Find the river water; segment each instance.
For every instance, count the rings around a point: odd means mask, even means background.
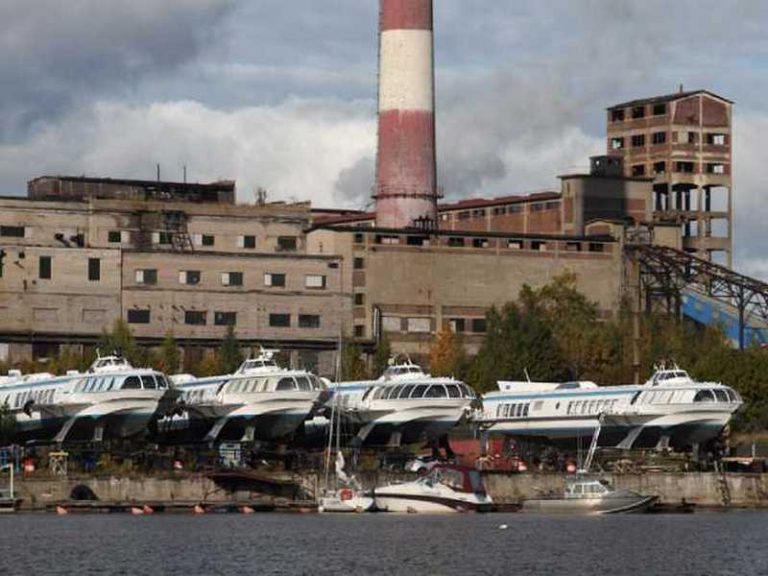
[[[555,517],[512,514],[429,516],[373,514],[367,515],[299,515],[272,513],[249,515],[86,515],[80,516],[24,515],[0,517],[0,575],[180,574],[184,576],[218,574],[256,574],[489,575],[565,574],[572,575],[768,575],[768,512],[699,513],[687,515],[650,515],[587,517]]]

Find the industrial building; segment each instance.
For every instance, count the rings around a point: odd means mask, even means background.
[[[653,178],[653,220],[661,222],[671,222],[680,226],[683,234],[683,248],[699,257],[732,266],[732,102],[709,91],[703,90],[683,92],[622,103],[608,108],[607,123],[608,153],[623,158],[625,176]]]
[[[329,375],[340,337],[351,338],[368,352],[385,336],[394,348],[423,360],[436,333],[445,328],[462,334],[468,352],[475,352],[484,338],[486,311],[515,299],[524,284],[539,288],[564,270],[576,273],[579,289],[595,301],[604,318],[615,314],[629,290],[637,303],[642,289],[650,307],[655,296],[680,305],[686,297],[692,314],[704,304],[733,320],[733,294],[724,290],[720,302],[705,279],[728,270],[710,267],[696,277],[698,291],[680,292],[692,267],[681,250],[731,263],[731,102],[704,90],[623,103],[608,109],[608,154],[592,158],[589,172],[560,175],[560,190],[439,204],[435,151],[432,0],[381,0],[379,118],[375,213],[281,203],[236,204],[234,182],[200,184],[58,176],[37,178],[29,183],[27,198],[0,197],[0,361],[53,355],[64,345],[93,345],[116,318],[125,318],[142,344],[155,345],[171,331],[190,359],[215,346],[230,325],[244,344],[266,344],[293,351],[294,362]],[[738,305],[738,340],[744,345],[746,312],[763,288],[753,283]],[[629,262],[642,251],[642,245],[669,247],[674,252]],[[732,273],[716,286],[745,285],[742,277]]]

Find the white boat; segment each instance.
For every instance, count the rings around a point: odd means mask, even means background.
[[[522,511],[531,512],[566,514],[605,514],[632,513],[645,511],[655,503],[658,497],[641,495],[631,491],[614,489],[604,480],[589,479],[580,477],[567,479],[564,494],[545,494],[538,498],[524,500]]]
[[[324,401],[327,394],[326,386],[320,378],[304,370],[292,370],[281,368],[274,359],[277,350],[262,349],[258,357],[245,360],[234,374],[202,378],[196,378],[188,376],[172,377],[182,394],[179,406],[181,414],[165,422],[164,426],[172,431],[180,429],[188,439],[201,439],[208,442],[223,440],[246,441],[279,439],[291,435],[312,412],[317,403]]]
[[[481,511],[487,511],[493,506],[493,501],[487,493],[480,473],[476,470],[459,466],[439,464],[415,481],[393,484],[376,488],[373,492],[376,508],[381,511],[404,513],[447,513]]]
[[[358,428],[357,436],[360,442],[396,445],[441,437],[467,418],[478,400],[472,388],[460,381],[452,378],[431,376],[409,360],[398,362],[394,359],[381,377],[375,380],[343,382],[332,385],[334,396],[340,396],[340,404],[343,418],[350,424]]]
[[[356,477],[345,470],[346,464],[341,447],[342,421],[338,405],[339,395],[332,407],[331,421],[328,430],[328,441],[325,456],[323,487],[317,499],[319,513],[356,513],[369,511],[374,505],[373,497],[364,493]],[[331,460],[334,460],[334,471],[331,470]],[[332,456],[335,450],[335,458]]]
[[[174,393],[164,374],[148,368],[133,368],[123,357],[111,355],[103,357],[99,356],[86,374],[72,371],[63,376],[56,376],[46,373],[23,375],[15,374],[0,384],[0,404],[7,404],[16,422],[17,440],[38,440],[62,443],[74,440],[100,441],[110,438],[127,438],[147,432],[162,410],[161,403],[175,401]]]
[[[592,382],[498,382],[499,390],[483,395],[483,411],[478,422],[487,432],[512,436],[535,437],[572,444],[573,439],[590,437],[603,417],[600,446],[615,446],[620,448],[647,447],[683,449],[707,442],[717,437],[743,402],[736,390],[718,383],[694,381],[685,371],[675,366],[671,369],[659,368],[644,385],[598,386]]]

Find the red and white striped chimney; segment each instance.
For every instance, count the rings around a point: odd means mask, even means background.
[[[434,94],[433,25],[433,0],[381,0],[380,10],[379,69],[379,119],[376,194],[376,223],[378,227],[401,228],[410,226],[419,221],[436,225],[437,219]]]

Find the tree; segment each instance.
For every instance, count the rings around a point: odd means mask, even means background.
[[[382,336],[376,346],[372,361],[372,377],[377,378],[382,375],[389,365],[389,361],[392,355],[391,346],[386,336]]]
[[[17,428],[17,421],[6,400],[3,404],[0,404],[0,446],[4,446],[13,442]]]
[[[122,354],[132,365],[139,366],[146,363],[146,352],[137,345],[130,327],[124,319],[117,319],[114,323],[111,332],[103,331],[100,339],[99,346],[100,354],[105,355],[115,353]]]
[[[225,335],[221,343],[218,353],[218,360],[221,373],[228,374],[234,373],[243,361],[240,350],[240,346],[236,336],[232,325],[228,325]]]
[[[433,376],[451,376],[460,377],[463,371],[465,362],[465,357],[462,343],[459,335],[449,330],[444,329],[439,331],[430,346],[430,371]]]
[[[341,381],[353,381],[366,379],[367,373],[365,363],[362,357],[362,352],[358,345],[348,341],[343,341],[341,355]]]
[[[168,331],[165,336],[160,348],[159,357],[157,363],[159,369],[166,374],[176,374],[179,370],[181,362],[181,352],[178,346],[172,331]]]

